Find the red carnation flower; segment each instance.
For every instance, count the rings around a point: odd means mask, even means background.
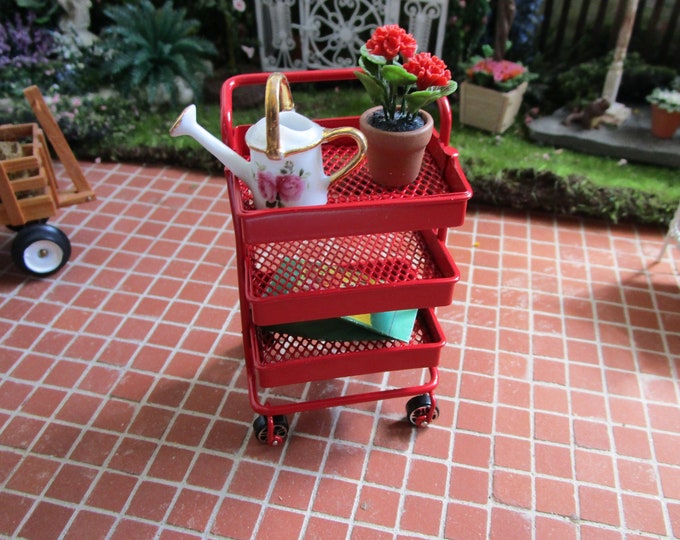
[[[403,66],[405,70],[412,74],[417,76],[417,86],[418,90],[425,90],[434,86],[444,86],[448,84],[451,79],[451,72],[447,68],[445,63],[440,59],[427,52],[423,52],[415,55]]]
[[[401,54],[403,58],[407,59],[412,57],[415,53],[417,48],[417,43],[413,36],[397,25],[386,25],[376,29],[371,37],[366,43],[367,50],[372,54],[385,57],[388,62]]]

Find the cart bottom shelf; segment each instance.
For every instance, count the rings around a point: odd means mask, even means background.
[[[297,336],[254,326],[250,328],[251,360],[259,385],[264,388],[321,380],[399,370],[433,367],[438,365],[440,353],[445,343],[445,337],[432,309],[421,309],[418,314],[409,343],[388,339],[381,339],[357,341],[328,341]]]

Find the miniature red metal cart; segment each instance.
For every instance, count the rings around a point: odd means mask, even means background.
[[[439,100],[440,128],[429,142],[419,179],[404,188],[383,188],[373,183],[364,164],[330,186],[327,205],[259,210],[255,209],[247,186],[226,171],[236,244],[242,330],[251,406],[258,415],[253,425],[258,440],[271,445],[281,444],[289,433],[286,415],[302,411],[400,397],[411,397],[406,406],[407,420],[417,426],[428,424],[439,415],[434,392],[438,382],[438,361],[446,340],[433,308],[450,304],[459,273],[445,243],[448,228],[462,225],[472,192],[459,163],[457,151],[448,145],[451,129],[451,113],[447,99]],[[298,321],[323,320],[357,314],[416,308],[418,312],[410,342],[387,339],[347,341],[309,338],[284,331],[279,326]],[[424,384],[290,403],[273,404],[261,399],[261,390],[285,385],[409,369],[428,369],[430,379]],[[250,154],[244,140],[247,125],[233,125],[233,99],[236,88],[266,84],[267,72],[234,76],[225,82],[221,92],[223,141],[245,158]],[[291,84],[347,81],[355,78],[353,68],[285,73]],[[331,174],[356,147],[341,142],[324,145],[323,152],[326,174]],[[282,261],[295,261],[297,272],[307,276],[302,286],[279,271]],[[358,126],[358,116],[317,120],[323,127]],[[334,269],[338,279],[329,278],[328,268]]]

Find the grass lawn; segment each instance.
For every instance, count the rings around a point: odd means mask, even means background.
[[[611,221],[632,220],[642,223],[667,225],[680,198],[680,176],[678,170],[631,163],[621,165],[618,160],[539,145],[527,139],[523,133],[524,128],[517,123],[501,137],[459,125],[454,103],[454,122],[451,144],[459,150],[461,162],[475,191],[474,201],[515,208],[600,217]],[[137,159],[169,162],[174,164],[220,171],[222,166],[190,137],[171,138],[167,130],[181,111],[148,113],[139,121],[123,147],[115,149],[117,159]],[[319,91],[294,88],[294,97],[298,111],[310,117],[332,117],[357,115],[370,106],[364,91],[353,89],[340,91],[331,87]],[[200,104],[197,111],[199,123],[216,136],[220,136],[220,113],[218,104]],[[252,123],[263,116],[263,105],[233,112],[235,124]]]

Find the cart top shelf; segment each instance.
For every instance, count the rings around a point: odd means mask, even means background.
[[[365,163],[330,186],[327,205],[255,210],[249,189],[227,171],[227,176],[232,212],[239,222],[244,241],[249,244],[334,236],[346,236],[379,232],[433,229],[462,226],[472,190],[459,163],[457,150],[448,145],[451,123],[451,114],[448,100],[439,100],[440,120],[440,132],[435,132],[427,148],[419,177],[410,185],[397,188],[385,188],[373,183]],[[266,83],[267,74],[248,74],[233,77],[225,82],[222,91],[222,134],[224,142],[244,157],[248,157],[249,151],[245,142],[246,125],[233,126],[232,92],[239,87]],[[355,145],[339,139],[323,146],[323,160],[326,174],[330,175],[342,165],[356,149]],[[353,69],[286,73],[291,82],[304,82],[346,80],[354,78]],[[359,127],[358,117],[315,119],[320,124],[329,128],[344,126]]]

